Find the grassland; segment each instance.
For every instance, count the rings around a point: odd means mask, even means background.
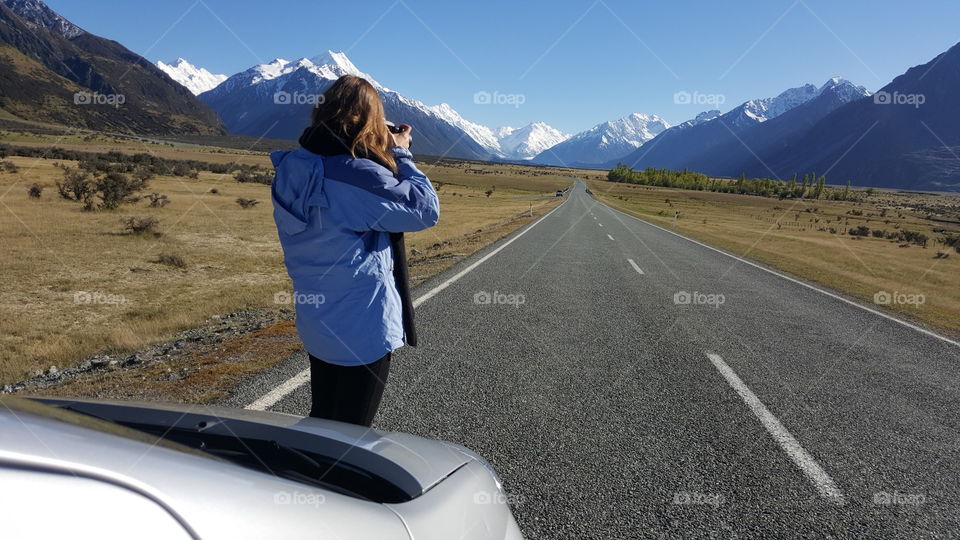
[[[176,332],[203,324],[213,315],[257,308],[275,308],[274,293],[290,289],[272,219],[268,185],[236,182],[231,175],[201,171],[197,179],[169,176],[155,176],[146,191],[166,194],[171,202],[163,208],[148,208],[146,201],[121,206],[118,210],[85,212],[79,203],[62,199],[54,187],[63,172],[48,158],[7,157],[20,171],[0,173],[0,272],[0,383],[19,381],[51,366],[68,367],[95,353],[117,354],[170,338]],[[569,171],[508,166],[487,169],[470,163],[447,161],[422,167],[438,185],[443,214],[436,228],[410,235],[411,273],[417,283],[549,210],[558,203],[552,191],[570,185]],[[14,145],[57,146],[88,151],[118,150],[127,153],[147,152],[161,157],[270,166],[267,154],[210,147],[174,146],[83,136],[68,138],[7,133],[0,140]],[[132,234],[124,230],[121,221],[130,216],[157,218],[157,234]],[[40,198],[27,197],[27,188],[36,183],[44,188]],[[244,210],[236,202],[237,198],[256,199],[261,203]]]
[[[872,305],[878,292],[923,295],[923,304],[886,304],[879,307],[940,328],[955,336],[960,333],[960,254],[950,247],[937,243],[935,239],[960,232],[960,196],[877,191],[860,202],[797,199],[793,200],[614,183],[593,178],[588,184],[599,200],[650,222],[731,252],[843,292]],[[930,237],[927,247],[870,236],[852,236],[847,232],[861,226],[891,232],[905,230],[920,232]]]

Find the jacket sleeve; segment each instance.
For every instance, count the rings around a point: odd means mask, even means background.
[[[356,172],[361,178],[346,189],[350,198],[356,199],[344,207],[346,226],[355,231],[415,232],[434,226],[439,218],[439,202],[437,194],[429,180],[414,164],[410,152],[397,146],[393,151],[398,167],[398,177],[394,177],[389,170],[371,161],[358,160]]]

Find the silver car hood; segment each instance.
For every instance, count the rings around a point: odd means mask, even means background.
[[[327,453],[340,462],[377,475],[401,488],[412,499],[424,493],[465,464],[474,460],[472,453],[458,445],[426,439],[408,434],[378,431],[360,426],[327,420],[279,413],[202,405],[125,401],[29,397],[34,401],[124,424],[140,424],[197,430],[208,434],[273,440],[290,447]]]

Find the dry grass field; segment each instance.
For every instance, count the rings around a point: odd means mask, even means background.
[[[274,293],[290,289],[273,223],[268,185],[237,182],[232,175],[201,171],[196,179],[161,175],[153,178],[144,193],[165,193],[171,202],[163,208],[149,208],[146,201],[123,205],[118,210],[82,211],[80,203],[60,198],[54,183],[64,176],[53,160],[12,156],[4,160],[17,165],[18,172],[0,172],[0,273],[0,384],[20,380],[52,366],[69,367],[96,353],[117,354],[170,338],[176,332],[203,324],[211,315],[255,308],[275,308]],[[475,164],[446,163],[423,167],[439,187],[442,209],[441,222],[432,229],[409,236],[413,277],[420,282],[559,204],[552,191],[571,185],[563,170],[544,175],[538,168],[512,167],[492,173],[473,171]],[[100,137],[87,140],[79,138],[57,141],[58,146],[88,151],[118,150],[127,153],[145,152],[163,157],[219,162],[238,160],[268,166],[267,155],[233,150],[119,142]],[[155,217],[159,222],[155,233],[133,234],[123,229],[124,217]],[[51,137],[7,134],[0,142],[16,145],[51,145]],[[236,203],[236,198],[257,199],[260,203],[245,210]],[[36,183],[44,188],[39,198],[27,196],[28,187]]]
[[[717,247],[843,292],[872,305],[877,293],[923,295],[923,304],[888,304],[880,307],[941,328],[957,336],[960,331],[960,253],[935,241],[939,238],[960,233],[960,196],[877,191],[861,202],[810,200],[780,200],[773,198],[613,183],[594,179],[589,182],[592,191],[601,201],[646,220]],[[930,238],[927,247],[873,236],[872,230],[893,231],[909,230],[926,234]],[[872,231],[867,237],[851,236],[848,231],[863,226]]]

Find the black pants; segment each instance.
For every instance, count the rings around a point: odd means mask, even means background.
[[[335,420],[359,425],[370,426],[379,406],[388,375],[391,354],[387,353],[384,357],[370,364],[355,366],[342,366],[328,363],[310,355],[312,406],[309,416]]]

